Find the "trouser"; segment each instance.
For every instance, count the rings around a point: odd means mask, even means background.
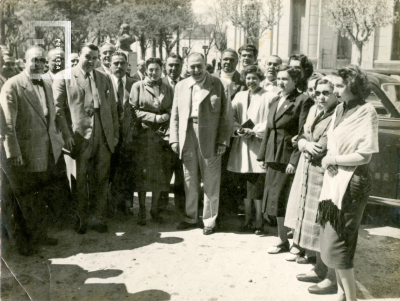
[[[186,141],[183,147],[182,156],[185,184],[186,206],[186,217],[185,221],[189,223],[196,223],[198,218],[198,200],[200,177],[200,175],[203,181],[204,195],[203,222],[205,227],[215,227],[216,219],[218,215],[221,168],[221,156],[217,156],[209,159],[204,159],[201,153],[198,140],[198,124],[189,121],[186,136]]]
[[[65,181],[65,163],[62,156],[59,157],[57,164],[55,164],[53,155],[50,152],[47,171],[41,172],[26,172],[23,167],[7,166],[6,173],[17,201],[22,213],[23,220],[24,218],[26,230],[31,242],[36,243],[46,237],[46,221],[49,214],[49,210],[55,202],[55,201],[68,195],[68,187],[64,187],[67,191],[63,189],[55,189],[61,181]]]
[[[102,127],[98,110],[95,110],[94,117],[94,122],[92,134],[90,138],[88,147],[76,159],[76,176],[77,186],[78,212],[81,224],[86,224],[88,221],[90,216],[95,220],[102,219],[105,215],[105,211],[107,203],[107,195],[109,179],[111,154]]]

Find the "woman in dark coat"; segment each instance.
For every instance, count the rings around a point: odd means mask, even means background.
[[[322,227],[320,231],[320,249],[322,261],[330,268],[335,269],[338,286],[338,294],[336,300],[345,300],[350,301],[357,300],[353,264],[358,234],[358,230],[371,188],[372,177],[369,171],[368,165],[373,153],[379,152],[378,139],[378,119],[377,114],[373,106],[365,101],[371,91],[366,75],[362,73],[357,66],[350,66],[338,69],[336,75],[332,80],[334,87],[334,93],[341,103],[333,115],[330,127],[327,134],[328,142],[328,152],[322,161],[322,167],[326,169],[319,201],[318,214],[317,218]]]
[[[280,89],[279,95],[272,100],[268,116],[266,131],[258,155],[258,161],[262,161],[266,169],[266,176],[263,200],[263,211],[269,215],[277,217],[279,242],[274,246],[268,249],[268,253],[273,254],[289,251],[289,242],[287,238],[287,229],[284,225],[284,221],[287,202],[293,177],[300,153],[292,144],[292,138],[300,133],[306,120],[310,108],[314,103],[312,99],[306,95],[301,93],[297,89],[297,84],[301,77],[301,71],[291,67],[285,66],[280,69],[277,78],[277,85]]]
[[[151,58],[146,61],[146,76],[145,80],[135,83],[132,87],[130,98],[130,103],[141,123],[141,129],[137,138],[137,145],[135,173],[135,185],[138,192],[139,199],[140,213],[139,225],[146,225],[146,213],[145,204],[146,192],[152,192],[152,207],[150,211],[152,218],[159,222],[163,221],[159,214],[158,203],[162,192],[168,192],[170,183],[171,173],[170,162],[172,157],[172,151],[168,143],[169,129],[169,122],[173,99],[173,92],[171,87],[163,83],[161,79],[162,63],[160,59],[156,58]]]

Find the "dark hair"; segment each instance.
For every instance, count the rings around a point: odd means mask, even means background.
[[[352,94],[354,95],[359,99],[365,100],[369,95],[371,91],[370,84],[365,73],[362,72],[358,66],[354,65],[350,65],[345,67],[339,68],[331,74],[338,76],[342,78]]]
[[[98,46],[92,43],[86,43],[81,49],[81,53],[83,49],[83,48],[87,47],[88,48],[91,50],[95,51],[99,51],[99,50]]]
[[[254,45],[248,44],[246,44],[242,46],[237,50],[240,56],[243,50],[248,51],[252,51],[254,55],[254,56],[256,59],[258,55],[258,51],[257,49]]]
[[[206,67],[206,69],[210,74],[214,72],[214,69],[212,65],[211,64],[207,64]]]
[[[299,83],[301,80],[301,72],[299,69],[286,65],[282,65],[279,70],[278,72],[285,71],[286,71],[295,83],[295,87],[298,88]]]
[[[165,63],[169,58],[178,59],[179,59],[181,63],[183,63],[183,59],[182,58],[179,54],[171,53],[170,53],[168,57],[167,56]]]
[[[226,52],[232,53],[234,54],[237,60],[239,60],[239,58],[238,53],[234,50],[230,48],[225,49],[222,53],[222,57]]]
[[[159,58],[151,57],[153,58],[148,58],[150,59],[146,60],[146,69],[147,69],[149,65],[154,63],[159,65],[162,68],[163,65],[161,59]]]
[[[246,80],[246,76],[251,73],[256,74],[260,81],[264,80],[265,78],[263,71],[258,67],[254,65],[250,65],[250,66],[245,67],[241,73],[241,77],[242,81],[244,81]]]
[[[315,84],[315,88],[319,85],[325,84],[329,84],[332,89],[334,88],[334,85],[333,84],[329,79],[325,78],[320,78],[319,80],[318,78]]]
[[[127,61],[127,57],[125,53],[117,51],[115,52],[114,52],[111,58],[115,56],[121,56],[125,58],[125,61]]]
[[[307,82],[314,81],[314,80],[318,80],[322,79],[325,75],[320,73],[314,73],[308,78]]]
[[[292,60],[298,61],[300,62],[300,66],[304,71],[304,78],[302,78],[300,83],[299,84],[299,89],[303,91],[305,91],[307,87],[307,82],[308,78],[312,75],[314,70],[313,65],[309,60],[307,56],[303,54],[294,54],[290,56],[288,64],[289,65]]]

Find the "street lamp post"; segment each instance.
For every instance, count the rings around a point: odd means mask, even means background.
[[[207,52],[208,46],[206,45],[202,47],[204,51],[205,63],[207,66]]]

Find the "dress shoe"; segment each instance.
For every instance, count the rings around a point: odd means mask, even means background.
[[[87,232],[87,224],[85,223],[81,223],[79,219],[76,223],[74,228],[77,234],[86,234]]]
[[[155,210],[151,209],[150,212],[151,218],[157,222],[158,223],[164,223],[165,221],[160,215],[160,213],[159,215],[160,210]]]
[[[299,264],[312,264],[316,263],[316,256],[311,257],[303,256],[305,257],[301,257],[297,258],[296,262]]]
[[[317,283],[321,282],[323,279],[317,276],[310,276],[306,274],[298,274],[296,277],[298,281],[306,282]]]
[[[337,284],[335,284],[324,288],[320,288],[318,285],[314,285],[308,288],[309,293],[314,294],[322,295],[325,294],[336,294],[338,289],[337,286]]]
[[[106,224],[102,223],[98,222],[100,223],[95,223],[90,226],[91,229],[99,233],[106,233],[108,230],[108,228]]]
[[[208,227],[204,227],[203,232],[204,235],[209,235],[214,233],[215,232],[214,228]]]
[[[289,251],[290,246],[289,241],[285,241],[276,246],[271,247],[266,251],[270,254],[277,254],[286,252],[290,252]]]
[[[197,227],[197,224],[195,223],[182,222],[177,225],[177,230],[181,230],[192,229]]]

